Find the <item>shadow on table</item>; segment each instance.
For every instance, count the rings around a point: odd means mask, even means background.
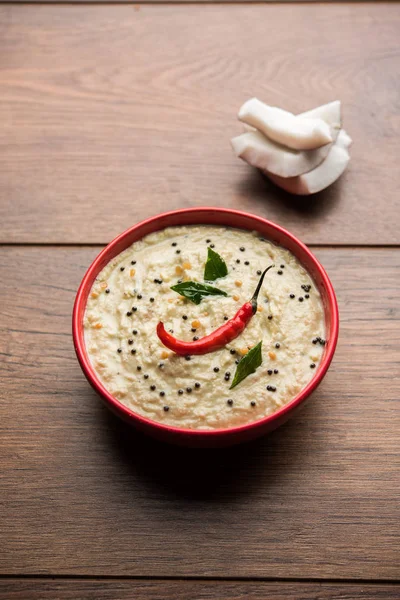
[[[267,207],[276,210],[276,215],[283,214],[296,213],[297,218],[298,216],[313,220],[318,219],[332,211],[340,201],[342,182],[340,178],[333,184],[326,189],[318,193],[308,196],[297,196],[289,193],[278,187],[273,183],[259,170],[252,169],[246,178],[240,180],[237,186],[237,190],[241,195],[250,196],[255,203],[261,204],[264,209]]]
[[[203,449],[179,447],[159,442],[137,431],[120,420],[104,407],[99,406],[98,415],[105,438],[104,443],[108,444],[112,452],[125,473],[124,479],[136,487],[138,478],[155,493],[161,493],[172,498],[181,497],[194,501],[198,500],[215,502],[232,500],[243,494],[254,494],[259,489],[264,489],[285,477],[285,472],[296,468],[294,463],[301,463],[303,452],[307,452],[307,442],[299,432],[299,416],[270,434],[252,442],[222,449]],[[310,407],[306,406],[301,412],[301,421],[306,420]]]

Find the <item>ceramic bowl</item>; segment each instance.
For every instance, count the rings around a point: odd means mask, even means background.
[[[148,219],[137,224],[125,231],[104,248],[90,266],[83,279],[76,296],[73,313],[73,337],[76,353],[82,369],[89,382],[110,409],[117,415],[136,428],[160,440],[190,446],[210,447],[225,446],[253,439],[269,432],[286,422],[305,402],[316,389],[324,377],[331,363],[336,347],[339,326],[337,301],[330,281],[322,266],[305,245],[286,230],[263,218],[243,212],[220,208],[200,207],[164,213]],[[195,225],[199,224],[220,225],[254,231],[276,244],[288,249],[299,261],[310,274],[321,295],[325,313],[326,341],[324,353],[312,379],[305,388],[284,406],[272,414],[246,425],[208,431],[183,429],[166,425],[147,419],[131,410],[110,394],[99,380],[91,364],[85,347],[83,321],[88,296],[95,279],[108,262],[136,241],[153,232],[172,226]]]

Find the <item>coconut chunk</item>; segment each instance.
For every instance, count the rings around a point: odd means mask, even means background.
[[[301,118],[306,118],[321,119],[327,123],[330,127],[335,128],[340,130],[342,126],[341,111],[341,102],[337,100],[320,106],[305,112],[301,113],[296,117]]]
[[[347,150],[352,141],[345,131],[341,129],[336,142],[332,147],[326,159],[317,167],[311,171],[297,177],[287,178],[283,178],[267,172],[265,173],[275,184],[291,193],[299,195],[308,195],[316,193],[324,189],[330,185],[340,177],[346,168],[350,160],[349,154]]]
[[[315,150],[305,151],[298,151],[289,149],[268,139],[261,132],[247,132],[232,139],[231,144],[236,155],[238,157],[255,167],[285,178],[297,176],[305,173],[313,169],[321,163],[326,157],[330,150],[331,144]],[[339,133],[336,132],[335,139]]]
[[[244,103],[240,109],[238,116],[239,120],[255,128],[272,140],[289,148],[296,150],[310,150],[318,148],[332,142],[332,138],[329,125],[320,118],[300,117],[276,107],[272,107],[263,103],[256,98],[252,98]]]
[[[324,160],[330,151],[332,143],[313,150],[303,151],[290,149],[269,139],[251,126],[244,124],[246,133],[232,139],[231,143],[236,156],[253,166],[285,178],[298,176],[312,170]],[[301,114],[306,118],[316,117],[322,119],[330,128],[332,139],[335,143],[341,127],[341,106],[340,101],[335,101]]]

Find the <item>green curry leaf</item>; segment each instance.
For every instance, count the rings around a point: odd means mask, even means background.
[[[207,260],[205,265],[204,274],[204,279],[207,281],[214,281],[219,278],[225,277],[228,273],[227,265],[220,255],[209,247],[208,248],[208,253]]]
[[[198,305],[201,301],[203,297],[207,296],[218,295],[223,296],[227,296],[227,293],[213,286],[192,281],[182,282],[171,287],[172,290],[178,293],[194,303]]]
[[[237,367],[230,389],[234,388],[237,385],[248,376],[256,371],[256,370],[262,363],[262,340],[257,345],[252,348],[240,361]]]

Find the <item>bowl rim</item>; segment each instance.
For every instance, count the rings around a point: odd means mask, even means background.
[[[79,363],[86,377],[91,385],[106,402],[113,411],[133,424],[137,422],[148,428],[154,428],[164,433],[195,438],[205,437],[209,439],[229,435],[239,434],[260,428],[279,420],[306,400],[318,386],[326,374],[335,352],[339,333],[339,314],[337,301],[334,289],[325,270],[306,245],[288,231],[275,223],[257,215],[238,210],[219,207],[205,206],[180,209],[161,213],[143,220],[130,227],[114,238],[110,243],[106,245],[91,263],[80,284],[75,299],[72,316],[72,331],[75,350]],[[87,299],[94,280],[103,267],[99,267],[112,251],[117,246],[137,229],[157,223],[161,219],[166,219],[184,214],[199,214],[198,226],[204,224],[201,219],[202,214],[210,212],[228,216],[233,215],[238,218],[249,219],[255,223],[270,227],[299,247],[317,272],[325,287],[328,306],[324,306],[324,317],[330,310],[330,328],[329,345],[315,374],[306,386],[291,400],[275,412],[260,419],[238,426],[208,430],[202,429],[191,429],[173,426],[161,423],[145,417],[130,409],[116,398],[103,386],[90,362],[85,346],[83,320],[79,316],[86,308]],[[157,231],[173,225],[167,225],[153,231]],[[309,272],[303,261],[299,261],[305,268]],[[119,254],[124,250],[120,250],[115,256]],[[107,262],[113,259],[108,258]]]

